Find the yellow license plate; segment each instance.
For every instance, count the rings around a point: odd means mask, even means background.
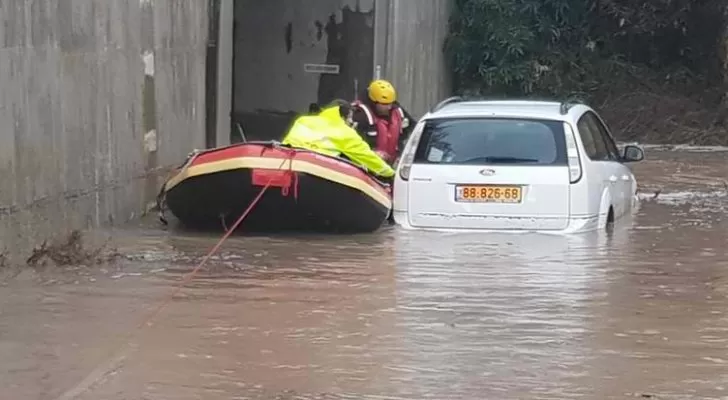
[[[518,186],[468,185],[463,185],[455,187],[455,200],[458,202],[473,202],[496,203],[520,203],[522,200],[522,188]]]

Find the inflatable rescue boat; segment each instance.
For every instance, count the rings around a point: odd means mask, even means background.
[[[254,201],[255,203],[240,226],[245,231],[300,230],[354,232],[371,232],[381,227],[391,211],[392,203],[389,187],[371,176],[358,166],[343,159],[331,157],[306,150],[288,147],[275,142],[248,142],[191,154],[183,165],[175,171],[162,187],[157,202],[164,222],[164,211],[168,210],[185,226],[204,229],[215,228],[229,229]],[[256,201],[262,189],[266,192]]]

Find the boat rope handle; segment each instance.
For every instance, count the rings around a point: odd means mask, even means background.
[[[273,142],[269,144],[271,145],[261,148],[260,155],[261,158],[269,149],[276,149],[287,154],[289,156],[284,160],[284,164],[288,161],[288,167],[286,171],[286,175],[288,180],[288,184],[281,188],[281,195],[286,197],[290,194],[290,190],[293,189],[293,195],[295,200],[298,200],[299,186],[299,178],[297,173],[293,168],[293,159],[298,151],[293,148],[285,146],[278,142]],[[282,169],[283,165],[281,165],[278,170]]]

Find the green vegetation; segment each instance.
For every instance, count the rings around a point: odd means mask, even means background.
[[[451,63],[453,84],[457,93],[493,96],[580,96],[597,106],[615,128],[615,134],[622,139],[658,142],[728,143],[727,121],[721,114],[728,102],[722,104],[728,84],[728,7],[721,0],[454,0],[455,6],[445,50]]]

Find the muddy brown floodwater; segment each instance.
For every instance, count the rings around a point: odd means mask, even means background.
[[[26,272],[0,286],[0,398],[4,400],[239,399],[626,399],[728,399],[728,197],[725,180],[728,175],[728,151],[667,151],[648,149],[649,160],[635,166],[643,202],[632,216],[618,223],[613,233],[575,236],[452,234],[384,230],[376,234],[351,237],[236,237],[227,242],[221,254],[148,325],[135,329],[216,241],[213,236],[161,230],[153,219],[112,233],[125,259],[114,266]]]

